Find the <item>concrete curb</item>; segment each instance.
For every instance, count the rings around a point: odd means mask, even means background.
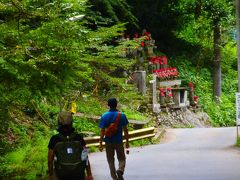
[[[153,138],[154,141],[160,141],[160,140],[164,135],[166,131],[166,129],[164,128],[157,128],[155,129],[156,133],[155,136]]]

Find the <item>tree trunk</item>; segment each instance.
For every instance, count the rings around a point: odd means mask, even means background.
[[[198,19],[201,13],[202,9],[202,0],[196,0],[195,9],[194,15],[195,19]]]
[[[214,100],[219,103],[219,102],[221,95],[221,57],[220,40],[221,39],[220,28],[219,22],[218,20],[214,20],[213,22],[214,38],[214,53],[213,68],[214,66],[213,73],[213,83],[214,85],[213,90]]]

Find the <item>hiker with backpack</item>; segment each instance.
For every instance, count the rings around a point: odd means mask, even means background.
[[[63,111],[59,113],[58,122],[59,128],[57,129],[59,133],[52,136],[49,142],[48,147],[48,167],[49,179],[54,179],[55,174],[58,180],[91,180],[93,179],[87,154],[88,150],[87,150],[85,141],[81,135],[75,132],[75,130],[72,126],[72,112]],[[87,177],[86,175],[87,172]]]
[[[128,121],[124,113],[120,112],[116,109],[117,107],[117,102],[116,98],[110,98],[108,101],[109,111],[108,111],[102,115],[99,126],[100,128],[100,139],[99,150],[102,151],[103,149],[103,141],[105,142],[106,154],[111,176],[113,180],[123,180],[123,176],[125,168],[126,162],[126,158],[124,150],[123,137],[123,133],[122,133],[124,130],[124,134],[126,141],[125,147],[129,149],[128,135],[128,131],[127,127]],[[114,160],[115,151],[116,151],[117,157],[119,164],[119,166],[117,170],[116,170],[114,162],[115,158]]]

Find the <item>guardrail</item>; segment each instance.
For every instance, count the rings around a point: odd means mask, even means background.
[[[153,127],[148,127],[150,128],[145,128],[137,130],[131,131],[129,131],[129,141],[131,141],[147,138],[151,138],[155,136],[155,128]],[[95,136],[93,137],[85,137],[84,139],[87,145],[85,146],[89,147],[94,146],[98,146],[99,144],[99,142],[100,136]],[[125,140],[124,141],[125,143]]]

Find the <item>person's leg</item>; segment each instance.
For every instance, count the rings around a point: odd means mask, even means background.
[[[85,180],[85,174],[80,172],[81,173],[75,174],[71,174],[63,176],[58,177],[57,180]]]
[[[115,153],[115,149],[114,144],[108,143],[106,143],[106,155],[110,171],[111,177],[115,180],[117,180],[116,170],[115,166],[114,162],[115,163],[114,155]]]
[[[118,171],[117,173],[119,177],[121,175],[122,176],[124,172],[126,163],[126,157],[125,155],[123,143],[119,144],[116,144],[116,149],[117,157],[119,164]]]
[[[56,172],[56,179],[53,180],[85,180],[86,175],[85,174],[85,167],[82,167],[82,166],[78,168],[77,172],[73,171],[75,172],[70,172],[66,173],[66,170],[63,169],[63,170]]]

